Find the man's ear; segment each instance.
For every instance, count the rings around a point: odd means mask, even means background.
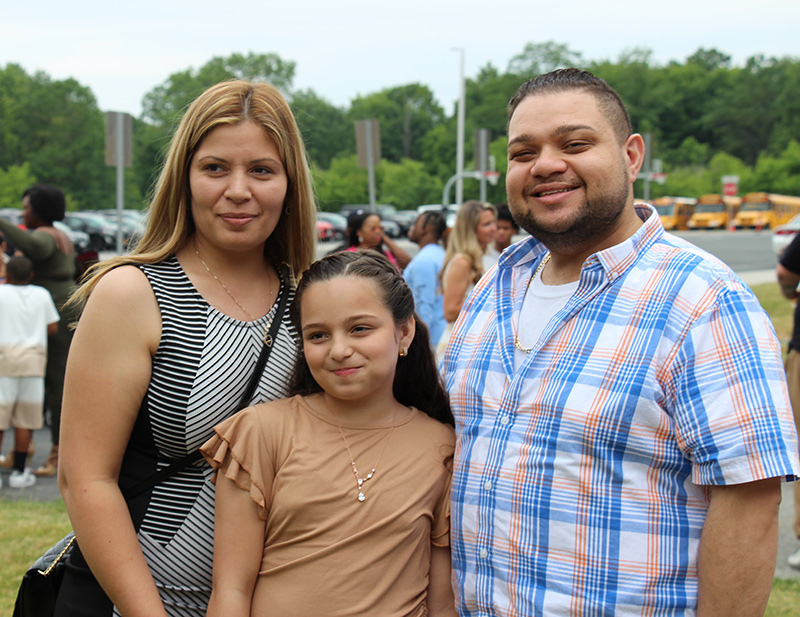
[[[634,133],[628,137],[623,146],[623,152],[628,170],[629,176],[629,180],[632,184],[637,178],[644,161],[645,151],[645,145],[642,137],[639,133]]]

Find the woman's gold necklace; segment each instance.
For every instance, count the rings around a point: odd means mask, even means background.
[[[396,401],[392,419],[392,425],[388,433],[376,462],[369,473],[362,479],[360,475],[349,445],[342,428],[336,416],[331,411],[323,394],[322,399],[330,417],[333,417],[344,443],[351,463],[352,469],[356,479],[358,492],[357,499],[360,502],[364,502],[366,498],[364,491],[364,485],[368,480],[372,479],[382,458],[394,429],[398,405]]]
[[[258,319],[241,304],[227,287],[210,268],[200,255],[195,244],[194,251],[199,260],[206,270],[241,310],[245,314],[250,318],[250,321],[255,321]],[[269,281],[269,294],[268,299],[271,299],[272,295],[272,289],[271,278]]]
[[[525,295],[527,295],[529,289],[532,282],[548,262],[549,262],[551,254],[548,252],[530,278],[526,287]],[[518,334],[518,328],[514,338],[514,344],[517,349],[527,354],[531,351],[533,347],[527,348],[522,347]],[[521,321],[521,308],[520,310],[520,323]],[[524,303],[524,296],[523,301]]]

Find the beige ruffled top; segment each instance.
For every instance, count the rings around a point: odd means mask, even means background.
[[[266,523],[266,537],[261,567],[254,595],[254,615],[263,603],[263,614],[287,616],[376,614],[384,617],[426,614],[425,605],[431,546],[449,546],[449,495],[455,431],[415,409],[396,423],[374,477],[364,484],[365,501],[359,502],[356,482],[342,437],[333,419],[312,409],[301,396],[244,409],[215,428],[216,435],[201,448],[208,462],[249,493]],[[363,427],[341,425],[363,478],[376,463],[391,426]]]

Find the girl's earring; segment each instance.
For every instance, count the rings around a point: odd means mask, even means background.
[[[399,356],[401,357],[405,357],[407,354],[407,353],[406,349],[402,348],[401,348],[399,352]]]

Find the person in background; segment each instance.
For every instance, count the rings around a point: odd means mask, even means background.
[[[410,263],[411,259],[410,255],[387,235],[382,227],[380,215],[372,211],[359,209],[350,214],[347,221],[347,232],[348,236],[344,244],[334,249],[331,253],[343,250],[350,251],[361,249],[372,249],[382,254],[401,271]]]
[[[4,235],[0,232],[0,284],[4,283],[6,279],[6,266],[11,256],[8,253],[8,248],[6,240]]]
[[[796,480],[800,470],[797,441],[777,339],[769,318],[750,289],[720,260],[664,230],[652,205],[634,202],[633,187],[644,158],[644,139],[633,132],[625,105],[606,82],[580,69],[561,69],[525,82],[509,102],[507,194],[511,212],[531,237],[506,249],[493,270],[477,284],[458,320],[441,366],[456,420],[457,441],[452,490],[451,535],[456,602],[459,615],[636,616],[647,615],[750,617],[764,613],[774,577],[782,480]]]
[[[441,212],[430,211],[419,214],[408,233],[408,238],[419,245],[420,249],[402,273],[413,294],[418,317],[425,323],[428,328],[432,347],[438,342],[446,325],[443,310],[443,298],[440,290],[439,277],[444,259],[445,251],[441,244],[442,236],[446,228],[445,219]]]
[[[75,286],[76,272],[75,250],[71,241],[65,233],[54,228],[53,222],[63,220],[66,210],[66,202],[63,192],[58,188],[41,184],[35,184],[24,191],[22,198],[22,220],[29,231],[21,230],[15,225],[0,218],[0,229],[15,248],[33,262],[33,283],[48,290],[61,316],[57,332],[48,338],[47,365],[45,375],[45,402],[50,414],[51,450],[44,464],[33,472],[38,476],[55,476],[59,460],[60,423],[66,363],[73,332],[70,326],[77,318],[75,313],[64,308]]]
[[[437,344],[437,358],[441,357],[449,340],[453,325],[461,310],[464,301],[484,272],[483,257],[488,246],[494,239],[495,232],[496,210],[493,205],[473,200],[464,203],[459,210],[452,230],[448,235],[446,252],[440,277],[443,296],[443,313],[447,324]]]
[[[785,369],[789,395],[794,415],[795,426],[800,431],[800,306],[797,302],[798,298],[798,285],[800,285],[800,234],[798,234],[780,256],[777,268],[777,276],[782,294],[787,298],[795,302],[793,332],[788,346],[789,350],[785,362]],[[796,482],[793,487],[794,505],[793,532],[800,541],[800,482]],[[788,558],[788,563],[792,568],[800,569],[800,548],[796,548]]]
[[[450,465],[453,451],[452,417],[423,324],[415,319],[413,295],[395,266],[373,250],[328,254],[302,275],[292,310],[295,327],[302,334],[303,348],[291,389],[292,398],[248,408],[214,429],[217,434],[201,448],[216,471],[217,494],[214,558],[214,583],[208,617],[259,615],[347,617],[353,615],[392,617],[431,615],[456,617],[450,581],[449,520]]]
[[[483,258],[484,271],[487,271],[498,262],[500,255],[507,247],[511,245],[513,237],[519,233],[519,226],[514,219],[507,204],[495,204],[497,212],[496,228],[493,242],[489,243]]]
[[[10,458],[12,470],[9,480],[10,488],[25,488],[35,484],[36,478],[26,466],[33,430],[41,428],[43,419],[44,385],[48,335],[54,334],[58,327],[59,315],[49,292],[41,287],[30,284],[33,277],[32,263],[28,258],[18,256],[10,259],[7,265],[7,283],[0,286],[0,445],[5,430],[14,427],[15,435],[13,454]]]
[[[294,272],[302,272],[313,261],[315,241],[315,205],[305,148],[288,104],[276,88],[263,83],[228,81],[209,88],[190,105],[173,137],[153,197],[145,232],[131,253],[107,260],[91,268],[73,300],[85,303],[70,355],[65,392],[59,485],[77,537],[58,596],[56,616],[204,617],[211,590],[214,494],[210,467],[203,462],[186,467],[129,502],[122,493],[197,449],[212,435],[214,426],[240,409],[262,347],[269,345],[272,352],[248,403],[253,404],[285,397],[298,351],[297,335],[287,312],[277,314],[281,300],[294,294]],[[280,326],[273,338],[266,338],[275,319]]]

